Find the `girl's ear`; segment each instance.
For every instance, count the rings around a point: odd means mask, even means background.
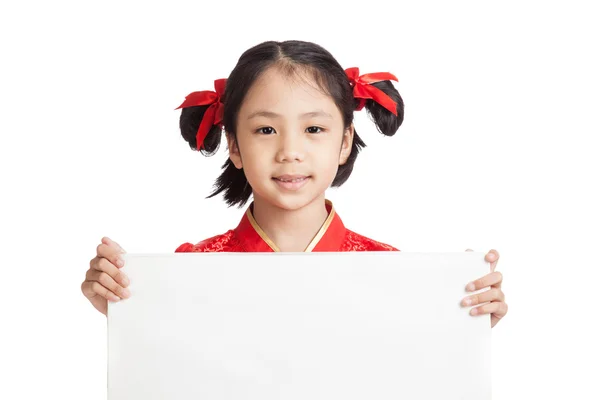
[[[342,144],[339,161],[339,165],[345,164],[347,160],[350,155],[352,148],[353,139],[354,133],[354,128],[353,123],[344,131],[344,134],[342,140]]]
[[[242,169],[242,161],[238,146],[233,135],[226,132],[225,136],[226,136],[228,147],[229,157],[232,162],[237,169]]]

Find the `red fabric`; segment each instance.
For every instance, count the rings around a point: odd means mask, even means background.
[[[174,252],[270,252],[274,251],[253,226],[246,211],[237,227],[226,232],[209,238],[195,244],[188,242],[179,245]],[[313,252],[336,251],[401,251],[390,245],[373,240],[347,229],[331,204],[325,205],[333,218],[327,229],[312,250]]]
[[[371,99],[378,103],[385,108],[397,116],[397,105],[395,101],[384,92],[370,84],[385,80],[390,80],[399,81],[393,74],[386,72],[368,73],[370,74],[359,75],[359,70],[356,66],[345,70],[347,76],[353,88],[353,96],[360,101],[355,110],[360,111],[365,105],[367,99]]]
[[[208,109],[205,112],[202,119],[196,134],[197,150],[204,149],[204,140],[211,128],[215,125],[222,123],[224,105],[221,99],[224,93],[227,79],[218,79],[214,81],[215,91],[199,91],[190,93],[181,105],[174,110],[195,106],[209,105]]]

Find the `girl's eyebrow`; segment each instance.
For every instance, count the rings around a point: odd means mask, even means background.
[[[282,115],[270,111],[264,110],[260,110],[250,114],[247,119],[249,120],[253,118],[261,116],[274,119],[283,117]],[[317,110],[315,111],[309,112],[301,114],[297,117],[304,119],[306,118],[317,117],[323,117],[333,119],[332,115],[322,110]]]

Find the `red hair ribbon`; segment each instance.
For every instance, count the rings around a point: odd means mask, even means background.
[[[347,76],[353,88],[353,93],[354,97],[360,99],[357,108],[354,110],[358,111],[362,109],[366,103],[366,99],[372,99],[397,116],[397,105],[395,101],[382,91],[371,84],[372,83],[387,80],[399,81],[393,74],[385,72],[370,73],[359,76],[359,70],[356,66],[345,70]]]
[[[219,79],[214,81],[215,91],[199,91],[190,93],[182,104],[174,110],[193,106],[210,105],[205,112],[198,129],[196,136],[197,146],[197,151],[204,147],[204,140],[213,125],[221,124],[223,116],[223,103],[221,99],[225,91],[226,79]]]

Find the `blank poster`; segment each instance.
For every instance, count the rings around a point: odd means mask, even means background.
[[[490,273],[489,264],[481,252],[439,253],[373,252],[350,252],[346,253],[212,253],[124,254],[124,271],[130,278],[131,297],[108,305],[108,400],[200,400],[367,400],[406,399],[491,400],[491,331],[489,315],[471,316],[468,307],[461,307],[460,302],[467,294],[465,284]]]

